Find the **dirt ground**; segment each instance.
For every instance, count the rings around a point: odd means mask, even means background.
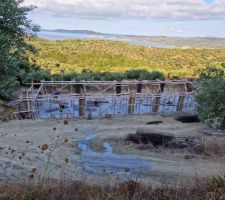
[[[177,136],[194,136],[205,137],[203,130],[207,127],[200,123],[192,123],[185,124],[177,121],[172,118],[166,118],[159,115],[147,115],[145,116],[134,116],[112,119],[97,119],[91,120],[71,119],[68,124],[64,124],[64,120],[31,120],[17,121],[15,120],[0,124],[0,181],[18,181],[30,179],[41,180],[44,178],[52,178],[62,180],[69,179],[73,180],[82,179],[86,177],[97,180],[108,180],[114,177],[118,177],[118,175],[109,175],[101,176],[85,172],[84,167],[81,161],[80,151],[77,144],[79,140],[91,134],[94,129],[97,136],[91,143],[91,147],[97,152],[104,152],[103,142],[107,141],[112,147],[114,154],[134,155],[151,162],[151,170],[146,177],[140,179],[144,181],[177,183],[192,178],[203,178],[215,175],[225,175],[225,160],[224,156],[212,156],[198,155],[186,150],[175,150],[163,148],[140,150],[137,145],[124,142],[124,138],[131,133],[135,133],[138,127],[147,127],[153,130],[172,133]],[[146,125],[146,122],[160,120],[164,123],[157,125]],[[190,155],[190,159],[185,159],[185,155]]]

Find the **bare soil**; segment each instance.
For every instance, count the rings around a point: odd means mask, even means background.
[[[202,131],[207,127],[200,123],[192,123],[185,124],[177,121],[172,118],[165,118],[159,115],[149,115],[145,116],[132,116],[123,118],[109,119],[82,120],[78,119],[69,120],[69,124],[64,124],[63,120],[31,120],[17,121],[15,120],[0,124],[0,181],[19,181],[34,177],[38,179],[49,178],[64,180],[66,179],[75,180],[83,179],[87,177],[96,181],[107,180],[118,177],[113,175],[100,176],[86,173],[80,160],[80,151],[77,145],[78,141],[90,134],[92,129],[96,129],[97,136],[90,145],[96,151],[101,152],[105,151],[102,144],[106,141],[111,144],[114,153],[119,154],[124,154],[135,155],[152,162],[152,170],[143,181],[175,183],[193,178],[203,178],[215,175],[225,175],[225,169],[224,167],[225,159],[223,155],[207,155],[197,154],[187,149],[176,149],[160,147],[158,148],[140,148],[140,145],[127,142],[123,139],[129,134],[136,133],[137,128],[142,128],[147,127],[153,130],[171,133],[176,136],[199,137],[206,137]],[[164,122],[157,125],[145,125],[150,121],[161,121]]]

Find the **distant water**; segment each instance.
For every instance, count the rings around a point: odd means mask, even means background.
[[[42,31],[38,33],[38,37],[50,40],[59,40],[74,39],[89,40],[110,40],[114,41],[125,42],[134,45],[138,45],[150,47],[163,48],[174,48],[174,46],[162,44],[160,43],[150,42],[142,40],[138,40],[127,38],[122,37],[114,35],[101,35],[87,34],[69,33],[58,32],[48,31]]]

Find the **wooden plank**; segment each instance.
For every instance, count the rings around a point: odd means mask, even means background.
[[[85,107],[86,101],[85,96],[80,96],[79,101],[79,115],[80,117],[84,117],[85,115]]]
[[[152,111],[153,113],[157,113],[159,110],[160,103],[161,95],[156,95],[153,102],[153,106]]]
[[[177,108],[178,113],[179,112],[183,110],[185,98],[185,95],[180,95],[179,98]]]
[[[133,94],[131,94],[129,98],[128,110],[128,114],[134,114],[135,106],[135,95]]]

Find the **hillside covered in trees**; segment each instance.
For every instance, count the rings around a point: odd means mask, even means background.
[[[172,77],[176,76],[183,77],[198,77],[201,70],[207,66],[225,67],[225,49],[168,49],[152,48],[141,46],[131,45],[121,42],[93,40],[73,40],[51,41],[40,39],[29,39],[29,42],[39,50],[38,54],[30,57],[31,62],[42,69],[49,71],[52,74],[62,74],[88,72],[114,72],[121,73],[130,70],[137,70],[158,71],[163,73],[167,77]]]

